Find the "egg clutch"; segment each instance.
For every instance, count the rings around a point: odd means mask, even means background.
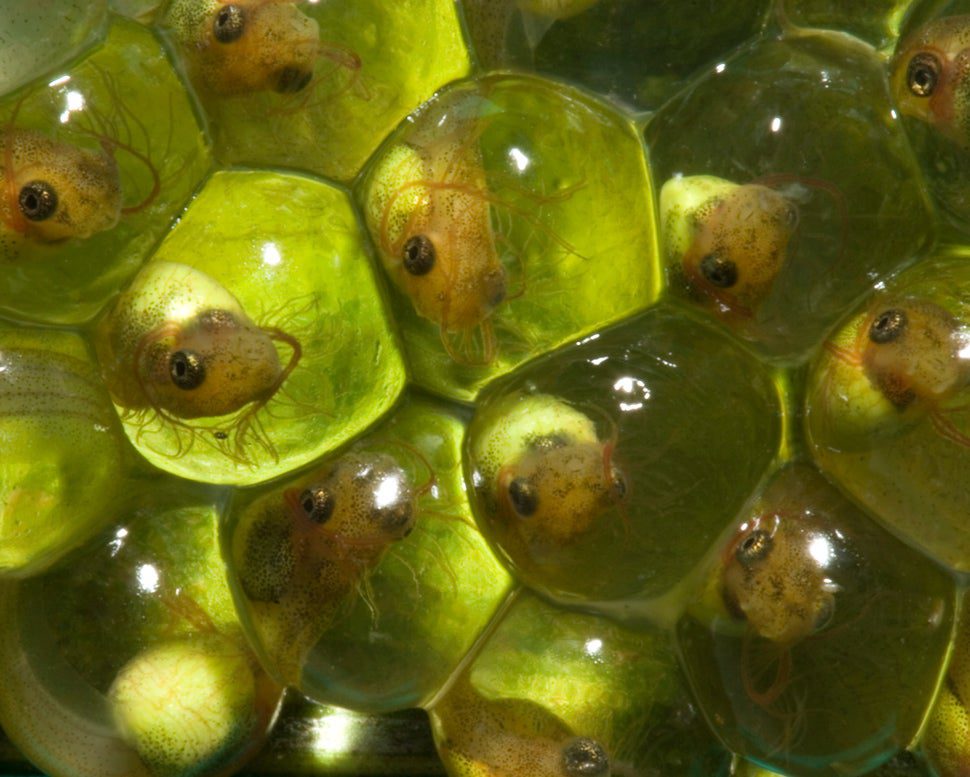
[[[0,678],[0,728],[21,755],[51,777],[166,777],[338,771],[324,741],[290,764],[267,751],[285,697],[371,715],[424,709],[443,770],[455,777],[961,776],[970,773],[970,621],[963,612],[970,531],[970,0],[400,0],[55,0],[0,8]]]

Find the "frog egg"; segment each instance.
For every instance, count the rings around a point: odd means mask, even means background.
[[[0,102],[0,148],[4,149],[0,171],[4,195],[0,200],[0,257],[13,269],[0,279],[0,311],[15,318],[74,325],[92,320],[124,283],[131,278],[200,181],[209,164],[205,137],[194,115],[192,105],[159,42],[140,24],[112,16],[105,43],[78,61]]]
[[[0,435],[8,451],[30,451],[30,456],[5,456],[0,467],[0,576],[23,576],[41,571],[103,527],[110,518],[120,476],[124,479],[125,465],[121,435],[107,395],[83,341],[76,335],[45,330],[5,328],[0,333]]]
[[[310,472],[232,504],[225,539],[231,557],[236,599],[253,639],[276,678],[318,701],[366,711],[386,711],[421,704],[439,691],[507,594],[511,582],[471,524],[468,505],[462,490],[460,444],[463,425],[457,416],[438,403],[410,399],[373,434]]]
[[[353,179],[379,144],[403,118],[447,82],[467,75],[470,66],[455,6],[448,0],[436,0],[403,6],[368,0],[349,6],[337,3],[303,4],[298,2],[251,0],[174,0],[159,18],[160,27],[171,37],[210,117],[216,146],[224,163],[297,168],[345,182]],[[422,68],[413,69],[414,41],[421,41]],[[358,132],[346,133],[347,126],[357,126]]]
[[[98,326],[97,346],[102,367],[129,439],[151,462],[177,475],[219,483],[256,483],[286,473],[335,448],[381,416],[393,404],[405,381],[404,369],[363,244],[363,238],[346,195],[335,188],[297,175],[232,171],[213,176],[176,227]],[[277,204],[284,199],[303,215],[299,219],[278,220]],[[337,380],[335,364],[353,376]]]
[[[940,254],[903,273],[847,320],[821,351],[810,376],[806,410],[806,427],[814,456],[824,470],[872,511],[873,515],[947,565],[960,570],[966,570],[970,553],[964,529],[965,493],[960,484],[970,441],[963,411],[966,399],[967,284],[962,256]]]
[[[499,422],[485,428],[475,440],[472,454],[478,467],[473,477],[503,523],[512,524],[529,546],[570,543],[586,533],[605,511],[621,502],[627,488],[624,474],[610,462],[613,440],[600,440],[593,419],[552,395],[507,396],[494,410]]]
[[[701,559],[730,518],[730,510],[740,508],[776,454],[779,441],[775,390],[763,369],[712,328],[684,316],[679,310],[664,304],[579,344],[538,359],[484,393],[470,427],[466,445],[466,474],[476,516],[486,535],[524,584],[556,599],[601,604],[622,600],[652,601],[670,592]],[[719,444],[706,430],[713,428],[738,445]],[[718,472],[716,479],[700,474]]]
[[[655,230],[642,149],[627,125],[609,108],[572,89],[532,78],[496,75],[452,86],[435,97],[387,141],[358,186],[357,195],[382,263],[395,288],[393,303],[418,385],[456,399],[472,400],[488,382],[539,354],[575,340],[627,314],[644,308],[656,297]],[[532,111],[542,112],[548,121],[536,124]],[[596,218],[597,230],[588,230],[590,218]]]
[[[529,595],[520,595],[503,615],[474,658],[429,710],[435,741],[448,773],[459,777],[502,774],[517,777],[539,774],[549,777],[618,774],[685,774],[726,775],[731,756],[716,743],[692,704],[669,643],[661,630],[631,629],[594,616],[561,610]]]
[[[733,299],[716,282],[728,283],[730,276],[716,277],[725,257],[716,255],[709,261],[715,287],[707,293],[712,308],[747,309],[731,327],[765,356],[787,359],[803,358],[824,339],[841,316],[878,281],[909,264],[932,239],[935,229],[910,144],[887,99],[884,61],[872,50],[841,35],[815,30],[756,41],[705,74],[666,104],[648,121],[645,131],[654,175],[658,181],[680,181],[679,190],[686,190],[699,175],[698,199],[713,177],[746,186],[764,186],[772,192],[748,188],[747,206],[762,199],[779,202],[779,194],[798,210],[793,227],[785,217],[785,208],[770,204],[753,209],[760,227],[750,235],[767,259],[749,298]],[[724,207],[704,215],[706,227],[694,236],[709,244],[731,223],[745,224],[743,203],[726,199]],[[732,243],[735,264],[755,264],[742,248],[745,239]],[[854,163],[863,157],[871,161],[864,168]],[[708,252],[698,253],[697,270]],[[753,105],[752,110],[738,111],[738,105]],[[690,199],[678,206],[687,212]]]
[[[72,563],[29,580],[5,584],[0,591],[0,605],[6,626],[0,645],[0,665],[5,676],[4,694],[0,695],[0,720],[7,734],[40,769],[54,777],[91,777],[108,774],[160,777],[226,774],[250,758],[261,745],[276,714],[283,693],[258,666],[239,628],[219,554],[215,511],[204,501],[207,495],[178,483],[153,484],[151,496],[143,491],[129,508],[124,520],[72,557]]]
[[[672,179],[664,184],[660,196],[661,228],[664,238],[668,273],[672,279],[678,279],[692,296],[727,320],[739,325],[752,317],[769,293],[786,259],[798,222],[798,209],[794,200],[773,188],[757,183],[737,184],[710,176],[691,176]]]
[[[835,765],[846,774],[863,775],[910,743],[922,724],[948,650],[955,595],[952,579],[930,560],[881,529],[814,470],[799,464],[777,473],[743,513],[709,563],[708,570],[677,625],[676,634],[682,662],[703,712],[726,747],[782,773],[811,773],[818,764]]]
[[[619,99],[639,110],[656,109],[698,71],[722,60],[735,47],[758,32],[770,4],[762,0],[733,0],[702,8],[706,19],[703,30],[691,23],[693,7],[688,10],[677,0],[655,0],[648,4],[629,0],[466,0],[463,5],[475,54],[485,68],[533,72],[580,84],[589,89]]]

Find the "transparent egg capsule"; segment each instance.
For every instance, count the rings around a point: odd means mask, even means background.
[[[473,644],[511,588],[511,582],[474,527],[462,488],[460,444],[464,423],[437,403],[411,399],[372,435],[305,474],[264,491],[241,494],[232,505],[225,536],[237,601],[253,640],[274,676],[318,701],[364,711],[384,711],[420,705],[436,693]]]
[[[968,492],[963,486],[970,442],[970,428],[966,414],[970,369],[967,350],[970,337],[970,281],[965,270],[966,258],[960,255],[938,255],[905,272],[877,292],[827,340],[816,361],[809,380],[805,414],[812,452],[822,468],[872,511],[875,516],[949,566],[965,572],[970,566],[970,544],[964,528]]]
[[[970,6],[962,2],[922,3],[909,18],[890,64],[890,87],[895,106],[901,113],[921,166],[926,183],[935,200],[963,233],[970,229],[970,133],[968,129],[969,108],[964,97],[967,87],[966,59],[970,41]]]
[[[89,321],[133,274],[198,184],[209,164],[206,140],[196,120],[190,101],[158,41],[140,24],[114,17],[104,43],[81,61],[49,76],[48,83],[34,84],[2,100],[0,108],[0,259],[7,269],[0,280],[0,310],[15,317],[62,323]]]
[[[706,64],[712,64],[759,31],[768,9],[768,0],[735,0],[713,4],[695,0],[653,0],[650,4],[631,0],[466,0],[463,5],[477,59],[488,69],[516,69],[566,79],[625,102],[637,109],[655,109],[682,87],[685,80]],[[692,22],[702,13],[706,22],[702,26]]]
[[[305,178],[271,173],[222,173],[213,177],[149,262],[99,323],[97,343],[102,369],[129,438],[152,463],[175,474],[209,482],[254,484],[291,470],[332,449],[378,418],[394,401],[404,382],[404,367],[389,328],[352,208],[343,192]],[[278,205],[286,200],[292,219]]]
[[[866,777],[934,777],[934,773],[922,757],[909,750],[902,750],[877,768],[865,773]],[[733,772],[734,777],[782,777],[781,773],[761,766],[745,759],[738,759]]]
[[[7,453],[0,462],[0,577],[29,575],[42,570],[99,530],[111,519],[119,483],[126,475],[123,437],[109,399],[84,341],[76,335],[54,331],[4,327],[0,329],[0,438]]]
[[[468,400],[488,381],[536,355],[646,306],[656,296],[656,279],[649,262],[656,253],[650,190],[642,149],[630,127],[612,111],[573,90],[529,77],[496,76],[455,86],[437,96],[386,142],[358,188],[358,197],[385,270],[395,287],[394,306],[418,383],[439,393]],[[596,219],[597,230],[589,230],[590,218]]]
[[[303,168],[342,181],[352,180],[379,143],[406,115],[446,83],[467,74],[469,65],[454,4],[449,0],[421,0],[404,5],[372,0],[350,3],[307,4],[282,0],[172,0],[158,22],[174,43],[211,118],[214,138],[222,162]],[[414,70],[415,41],[420,41],[421,67]]]
[[[777,452],[779,438],[777,397],[770,378],[757,363],[711,327],[697,323],[672,306],[661,305],[636,318],[530,364],[485,393],[466,437],[467,477],[481,529],[524,582],[555,598],[595,600],[656,597],[670,590],[697,563],[752,490]]]
[[[8,93],[32,80],[39,73],[47,72],[68,62],[96,43],[103,37],[107,14],[107,0],[54,0],[46,3],[17,3],[14,12],[0,14],[0,75],[0,95]]]
[[[0,696],[0,723],[9,737],[36,766],[53,777],[93,777],[114,774],[135,777],[175,777],[228,774],[256,753],[275,717],[283,691],[262,672],[247,645],[235,614],[218,549],[216,512],[208,502],[213,495],[187,489],[186,484],[154,484],[127,498],[123,521],[71,557],[70,563],[28,581],[4,583],[0,589],[0,606],[4,627],[0,642],[0,668],[4,676],[4,691]]]
[[[860,775],[874,769],[912,741],[920,727],[944,665],[952,627],[955,592],[952,580],[942,569],[877,526],[811,468],[795,465],[776,474],[713,554],[698,595],[692,599],[676,628],[678,647],[695,695],[710,725],[728,748],[787,775]]]
[[[656,630],[633,631],[601,618],[559,610],[530,595],[521,595],[504,615],[480,651],[429,709],[436,743],[448,773],[454,777],[600,777],[611,775],[661,775],[679,777],[698,774],[714,777],[728,774],[732,757],[716,743],[690,699],[666,635]]]
[[[843,34],[792,29],[782,38],[755,42],[707,72],[650,118],[645,130],[654,176],[662,185],[663,246],[672,290],[704,308],[768,356],[800,357],[820,342],[839,316],[879,279],[907,264],[933,239],[934,223],[909,143],[887,100],[884,61],[871,49]]]
[[[897,41],[904,18],[915,4],[917,0],[779,0],[775,7],[783,27],[797,34],[799,28],[821,28],[848,33],[869,43],[881,51],[891,48]]]

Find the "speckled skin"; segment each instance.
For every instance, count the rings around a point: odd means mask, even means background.
[[[310,80],[320,51],[319,30],[317,22],[302,13],[296,3],[279,0],[238,0],[230,5],[240,10],[244,21],[239,37],[225,43],[215,36],[214,28],[218,14],[230,4],[221,0],[175,0],[165,18],[188,62],[195,81],[218,95],[229,96],[264,91],[292,92],[301,90]]]
[[[14,260],[25,240],[43,243],[55,243],[71,238],[85,238],[113,227],[121,217],[122,195],[117,164],[108,152],[94,153],[69,144],[55,141],[39,132],[13,128],[0,134],[0,151],[3,161],[0,173],[0,259]],[[44,182],[56,195],[56,206],[50,215],[40,219],[31,219],[20,204],[24,187],[35,182]]]

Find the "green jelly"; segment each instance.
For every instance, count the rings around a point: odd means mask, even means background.
[[[4,693],[0,695],[0,724],[25,755],[51,777],[97,777],[113,773],[138,777],[197,777],[224,774],[253,755],[265,738],[279,706],[283,690],[267,678],[247,646],[236,616],[219,551],[215,494],[175,482],[160,485],[155,480],[130,497],[124,520],[71,558],[70,564],[28,581],[4,583],[0,590],[0,611],[5,627],[0,638],[0,669],[4,676]]]
[[[784,10],[784,21],[799,27],[824,28],[851,34],[871,44],[881,50],[892,47],[897,40],[903,20],[910,8],[916,4],[916,0],[783,0],[781,6]]]
[[[612,329],[532,363],[488,391],[481,402],[466,439],[466,473],[479,525],[524,582],[554,597],[591,599],[652,598],[668,592],[695,566],[754,489],[779,449],[778,396],[767,372],[714,328],[669,305],[661,305]]]
[[[385,270],[394,288],[393,304],[418,385],[457,399],[472,400],[484,384],[531,358],[646,307],[657,296],[656,241],[650,186],[642,146],[630,124],[606,107],[572,89],[541,80],[517,76],[494,76],[453,86],[429,103],[384,144],[358,187],[358,197]]]
[[[421,705],[435,695],[478,637],[511,588],[511,581],[474,527],[463,488],[460,448],[464,422],[437,403],[410,399],[373,434],[311,471],[266,491],[239,494],[232,507],[225,535],[227,554],[231,557],[236,598],[252,639],[274,676],[318,701],[363,711],[385,711]]]
[[[661,186],[661,238],[670,290],[704,309],[770,356],[798,357],[817,344],[846,308],[878,280],[908,263],[933,239],[934,224],[909,144],[888,103],[884,61],[862,43],[832,33],[820,32],[761,42],[746,47],[666,104],[646,125],[655,181]]]
[[[71,60],[97,41],[102,35],[106,17],[107,0],[55,0],[42,3],[8,2],[0,12],[0,95],[5,94]]]
[[[110,522],[120,480],[124,475],[124,439],[107,394],[85,343],[76,335],[48,330],[1,328],[0,333],[0,439],[7,454],[0,460],[0,577],[28,575],[45,568]]]
[[[470,66],[453,0],[357,0],[352,3],[297,4],[293,2],[238,2],[239,20],[224,28],[219,14],[228,13],[220,0],[172,0],[160,23],[172,37],[209,116],[221,162],[284,166],[305,169],[343,182],[352,179],[381,141],[405,116],[447,82],[467,75]]]
[[[917,5],[908,19],[890,65],[890,89],[895,109],[900,113],[921,167],[927,189],[955,227],[965,235],[970,229],[970,106],[963,96],[967,89],[967,71],[962,65],[970,23],[970,4],[964,0],[953,2],[923,2]]]
[[[105,377],[130,440],[150,462],[173,474],[213,483],[250,484],[265,481],[303,465],[336,447],[374,422],[392,406],[406,379],[404,365],[386,314],[363,237],[349,198],[340,190],[305,177],[265,172],[222,172],[212,177],[142,271],[99,324],[97,345]]]
[[[666,633],[653,630],[633,631],[595,616],[559,610],[530,595],[521,595],[502,618],[472,662],[430,709],[437,749],[452,777],[485,777],[499,774],[512,777],[626,774],[715,777],[728,774],[731,758],[711,735],[689,697]]]
[[[937,254],[892,281],[846,320],[822,349],[810,374],[805,412],[807,431],[814,456],[821,467],[882,521],[940,561],[960,571],[970,570],[970,537],[965,526],[970,494],[965,475],[970,458],[970,420],[966,416],[968,373],[967,328],[970,324],[970,279],[964,254]]]
[[[625,102],[638,109],[655,109],[676,92],[691,75],[706,64],[711,66],[759,31],[769,5],[768,0],[732,0],[714,3],[700,0],[581,0],[466,0],[463,5],[475,51],[485,68],[514,68],[566,79]]]
[[[712,556],[698,594],[691,602],[676,628],[679,651],[696,698],[710,725],[728,748],[788,775],[862,775],[883,763],[913,740],[931,703],[945,663],[953,624],[955,591],[952,579],[939,567],[879,527],[811,468],[796,466],[777,473]]]
[[[2,146],[9,151],[0,176],[9,195],[0,205],[0,258],[6,267],[0,279],[0,311],[17,318],[72,324],[91,320],[134,274],[196,188],[210,165],[206,141],[188,98],[161,45],[148,30],[134,22],[115,17],[104,43],[89,56],[0,104],[3,119]]]

